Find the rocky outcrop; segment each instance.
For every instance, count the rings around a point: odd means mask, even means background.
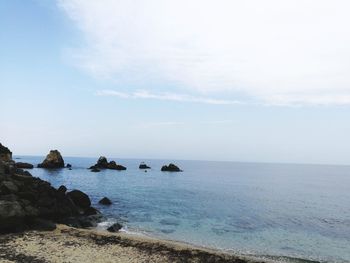
[[[102,198],[99,202],[99,204],[106,205],[111,205],[112,203],[110,199],[106,197]]]
[[[98,170],[103,169],[120,170],[126,170],[126,167],[123,166],[118,164],[114,161],[112,161],[108,162],[107,158],[103,156],[102,156],[98,159],[97,163],[89,168],[90,169],[95,172],[98,172]]]
[[[0,143],[0,160],[4,162],[8,162],[12,160],[12,153],[8,148],[4,146]]]
[[[25,169],[31,169],[35,167],[32,165],[33,164],[21,162],[17,162],[16,164],[15,162],[15,166],[18,168]]]
[[[148,166],[144,163],[142,163],[139,165],[139,169],[150,169],[152,168]]]
[[[6,163],[0,160],[0,233],[14,232],[29,229],[52,229],[52,223],[65,223],[72,226],[83,227],[89,227],[94,226],[101,217],[98,211],[91,206],[91,202],[88,196],[84,193],[78,190],[74,190],[66,193],[67,189],[64,185],[56,189],[47,182],[32,176],[30,173],[19,168],[12,162]]]
[[[44,161],[40,164],[38,164],[38,168],[45,168],[49,169],[62,168],[65,166],[64,163],[64,161],[59,151],[57,150],[51,150],[49,154],[46,157]]]
[[[182,171],[179,167],[174,164],[170,163],[171,164],[162,166],[161,171],[174,172],[182,172]]]

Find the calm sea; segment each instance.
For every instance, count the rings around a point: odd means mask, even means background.
[[[192,244],[246,254],[271,257],[286,261],[292,261],[296,258],[332,262],[350,262],[350,166],[243,163],[188,161],[175,161],[185,171],[181,173],[160,172],[160,167],[170,160],[149,160],[111,159],[127,167],[127,171],[118,171],[106,170],[99,173],[92,173],[86,168],[96,163],[97,158],[65,158],[66,163],[74,165],[72,170],[64,169],[51,171],[43,169],[32,169],[32,174],[50,182],[53,186],[57,187],[63,184],[70,189],[79,189],[87,193],[91,198],[94,206],[107,216],[106,222],[99,227],[104,227],[116,221],[122,222],[127,231],[153,236],[160,238],[187,242]],[[36,164],[42,161],[43,157],[18,156],[23,161]],[[98,206],[98,200],[105,196],[109,198],[115,203],[109,207]],[[153,168],[146,173],[137,168],[142,160]]]

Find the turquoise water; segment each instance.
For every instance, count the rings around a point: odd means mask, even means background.
[[[246,254],[262,256],[279,256],[333,262],[350,262],[350,166],[240,163],[192,161],[175,161],[185,172],[179,173],[160,172],[161,165],[171,162],[167,160],[136,160],[113,159],[127,167],[127,171],[106,170],[99,173],[93,173],[86,169],[95,163],[97,158],[65,158],[66,163],[73,164],[73,170],[64,169],[52,171],[41,169],[32,169],[32,174],[50,182],[54,186],[66,185],[70,189],[80,189],[89,194],[94,205],[107,216],[107,222],[104,226],[116,221],[123,221],[126,230],[167,239],[182,241],[198,245]],[[105,195],[115,203],[109,207],[100,206],[97,202]],[[20,160],[36,164],[42,161],[43,157],[24,157]],[[153,168],[146,173],[137,168],[141,161],[144,161]]]

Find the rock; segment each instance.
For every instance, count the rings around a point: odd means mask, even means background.
[[[35,219],[31,221],[30,224],[31,229],[39,231],[52,231],[56,229],[56,224],[53,222],[52,221],[38,218]]]
[[[100,172],[101,170],[97,168],[93,167],[95,168],[91,168],[91,172]]]
[[[18,191],[18,187],[11,181],[3,181],[0,185],[0,193],[4,195],[15,193],[19,192]]]
[[[28,163],[20,162],[18,162],[14,165],[18,168],[25,169],[32,169],[34,166],[32,164]]]
[[[12,153],[8,148],[4,146],[0,143],[0,160],[4,162],[10,162],[12,159]]]
[[[72,165],[68,163],[66,166],[66,168],[72,168]]]
[[[171,163],[168,165],[166,165],[162,166],[161,171],[176,172],[182,172],[182,170],[178,167],[175,165]]]
[[[107,167],[107,169],[118,170],[126,170],[126,167],[125,167],[121,165],[116,164],[116,162],[114,161],[110,161]]]
[[[63,185],[61,185],[58,189],[57,191],[62,194],[65,194],[67,190],[67,188]]]
[[[98,160],[96,166],[102,168],[107,168],[108,164],[107,158],[103,156],[101,156]]]
[[[118,164],[114,161],[112,161],[108,162],[107,158],[103,156],[102,156],[98,159],[97,163],[89,168],[90,169],[94,172],[99,172],[100,169],[104,169],[119,170],[126,170],[127,168],[123,166]]]
[[[64,161],[59,151],[55,150],[51,150],[49,154],[46,157],[44,161],[40,164],[38,164],[38,168],[45,168],[49,169],[62,168],[64,167]]]
[[[150,169],[152,168],[148,166],[144,163],[142,163],[139,165],[139,169]]]
[[[102,220],[102,216],[95,208],[91,207],[91,202],[89,196],[78,190],[74,190],[66,194],[67,188],[61,185],[57,190],[51,184],[38,178],[32,176],[29,172],[17,167],[13,161],[6,162],[0,161],[0,233],[8,233],[22,231],[29,229],[50,230],[54,229],[54,223],[62,222],[65,218],[73,218],[82,227],[88,227],[95,226]]]
[[[111,205],[112,204],[111,200],[106,197],[102,198],[99,202],[100,204],[105,205]]]
[[[91,202],[89,197],[86,194],[79,190],[74,190],[72,191],[67,193],[67,196],[72,200],[75,205],[85,210],[91,206]]]
[[[92,207],[89,207],[89,208],[85,210],[84,215],[86,216],[97,215],[101,213],[96,209]]]
[[[118,223],[116,223],[111,226],[107,228],[107,231],[112,232],[118,232],[122,227],[122,225]]]

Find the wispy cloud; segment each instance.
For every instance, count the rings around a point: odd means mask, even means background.
[[[149,99],[165,101],[186,102],[200,103],[218,105],[229,105],[242,104],[244,103],[239,101],[233,100],[226,100],[203,97],[192,96],[183,94],[167,93],[152,93],[148,91],[144,90],[140,90],[133,92],[128,93],[124,92],[121,92],[113,90],[98,90],[95,95],[102,96],[113,96],[124,99]]]
[[[348,14],[350,2],[346,0],[317,0],[312,1],[300,0],[289,1],[267,0],[234,1],[230,0],[157,0],[137,1],[103,0],[99,1],[87,0],[58,0],[59,5],[84,34],[86,42],[73,52],[77,64],[96,76],[131,82],[163,81],[191,89],[192,93],[204,94],[208,93],[215,94],[223,91],[242,95],[265,104],[276,105],[350,105],[350,18]],[[156,95],[142,92],[138,94],[125,94],[134,97],[225,104],[225,102],[170,94]]]

